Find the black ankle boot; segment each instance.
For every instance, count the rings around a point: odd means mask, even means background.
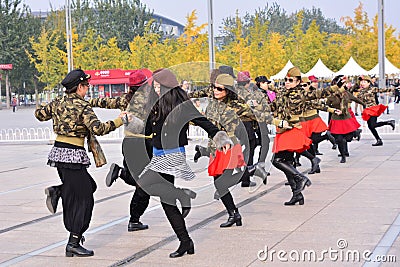
[[[170,258],[174,258],[181,257],[187,252],[187,254],[191,255],[194,254],[194,244],[192,240],[187,240],[189,241],[181,241],[178,249],[174,252],[169,255]]]
[[[293,194],[292,198],[287,202],[284,203],[284,205],[288,206],[292,205],[296,205],[294,204],[299,203],[299,205],[304,205],[304,198],[302,194],[303,193],[298,193],[300,194]]]
[[[196,154],[195,152],[194,158],[194,162],[197,163],[199,158],[203,156],[209,156],[210,154],[210,152],[207,147],[199,146],[201,145],[196,145],[195,148]]]
[[[321,162],[320,158],[316,157],[312,158],[314,159],[311,159],[312,166],[310,172],[307,173],[309,174],[320,173],[320,169],[319,164]]]
[[[84,241],[84,237],[74,234],[71,233],[69,239],[68,243],[66,247],[66,257],[75,257],[73,256],[82,257],[87,257],[95,255],[93,254],[95,253],[91,250],[88,250],[80,245],[79,243],[82,239],[82,244]]]
[[[392,130],[395,130],[395,120],[391,120],[389,122],[388,120],[388,124],[392,127]]]
[[[306,176],[301,173],[297,173],[293,175],[296,185],[296,189],[294,192],[296,195],[300,193],[304,190],[306,186],[310,186],[312,184],[310,180]]]
[[[132,222],[130,221],[128,225],[128,232],[143,230],[148,229],[148,225],[142,224],[140,221],[136,222]]]
[[[56,213],[58,202],[61,196],[61,189],[62,185],[57,185],[59,186],[52,186],[45,189],[45,193],[47,196],[46,201],[46,205],[48,209],[52,214]]]
[[[380,139],[379,138],[375,144],[372,144],[372,146],[382,146],[383,144],[382,140]]]
[[[220,226],[221,228],[230,227],[234,224],[236,223],[236,226],[242,226],[242,218],[238,211],[238,209],[234,210],[228,210],[229,217],[228,218],[227,222],[221,224]]]
[[[299,163],[299,158],[301,158],[296,156],[294,159],[294,167],[300,167],[301,165],[300,161]]]
[[[186,189],[181,189],[182,191],[182,193],[179,198],[178,198],[181,204],[182,208],[182,217],[185,218],[190,213],[191,207],[191,199],[195,199],[197,195],[196,192],[193,191],[185,188]]]
[[[117,165],[116,163],[112,163],[110,167],[110,169],[106,177],[106,178],[105,182],[107,187],[110,187],[115,180],[118,179],[120,171],[122,168]]]

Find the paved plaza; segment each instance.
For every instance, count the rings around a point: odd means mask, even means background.
[[[122,163],[120,139],[102,143],[109,164],[100,168],[90,167],[89,172],[97,182],[98,188],[94,195],[95,203],[91,225],[85,236],[84,246],[95,251],[95,256],[87,258],[65,258],[65,247],[68,235],[62,221],[62,208],[60,204],[56,214],[51,215],[46,208],[44,190],[47,186],[60,184],[56,169],[46,166],[47,154],[52,146],[47,142],[0,142],[0,266],[139,266],[289,266],[295,264],[299,266],[399,266],[395,261],[400,261],[400,140],[398,128],[394,133],[388,129],[381,129],[384,147],[371,147],[374,140],[363,123],[362,139],[349,144],[350,156],[345,164],[339,164],[338,150],[332,150],[329,142],[320,143],[321,159],[321,173],[308,176],[314,184],[304,191],[306,205],[286,207],[282,204],[291,198],[291,191],[285,184],[285,176],[272,166],[267,186],[256,177],[257,187],[248,189],[237,186],[232,189],[234,198],[243,217],[243,226],[223,229],[218,226],[228,218],[221,202],[213,199],[214,189],[211,178],[207,174],[207,159],[201,158],[198,163],[193,163],[194,144],[207,142],[193,139],[187,148],[187,155],[189,163],[198,177],[190,182],[177,180],[178,186],[191,188],[198,193],[186,222],[195,246],[195,254],[173,259],[168,257],[179,245],[157,198],[152,198],[149,207],[140,221],[150,226],[147,231],[127,232],[130,199],[135,188],[125,184],[120,179],[109,188],[104,183],[111,162]],[[34,121],[33,109],[25,108],[13,113],[9,110],[0,110],[1,129],[52,126]],[[380,119],[395,118],[399,129],[400,105],[388,115],[384,114]],[[311,163],[302,157],[300,171],[308,172]],[[102,119],[113,118],[117,113],[109,111],[100,115]]]

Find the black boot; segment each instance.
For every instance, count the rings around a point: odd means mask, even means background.
[[[303,197],[302,193],[298,193],[300,194],[293,194],[292,198],[287,202],[286,202],[283,204],[287,206],[296,205],[294,204],[299,203],[299,205],[304,205],[304,195]]]
[[[275,167],[285,173],[286,176],[292,188],[292,190],[295,190],[294,193],[297,194],[304,190],[305,186],[309,186],[311,185],[311,181],[294,167],[291,162],[289,162],[282,158],[274,158],[273,162],[272,162]]]
[[[182,207],[182,217],[185,218],[190,213],[191,207],[191,199],[195,199],[197,195],[196,192],[193,191],[185,188],[186,189],[181,189],[180,188],[181,192],[178,197]]]
[[[375,144],[372,144],[372,146],[382,146],[383,144],[382,140],[380,139],[379,138]]]
[[[205,156],[209,157],[210,153],[210,152],[207,147],[199,146],[201,145],[196,145],[195,148],[196,154],[195,152],[194,158],[194,162],[197,163],[198,159],[203,156]]]
[[[81,246],[79,243],[82,239],[82,243],[84,242],[84,238],[82,236],[71,233],[69,239],[68,243],[66,247],[66,257],[75,257],[73,256],[82,257],[87,257],[95,255],[93,254],[95,253],[91,250],[88,250]]]
[[[340,162],[341,163],[345,163],[346,161],[346,157],[344,156],[342,156]]]
[[[123,169],[116,164],[117,163],[112,163],[110,167],[110,169],[106,177],[106,178],[105,182],[107,187],[110,187],[115,180],[118,179],[120,172],[121,169]]]
[[[311,161],[312,165],[311,170],[307,173],[309,174],[320,173],[320,169],[319,164],[321,162],[320,158],[316,157],[312,158]]]
[[[388,126],[389,124],[392,128],[392,130],[395,130],[395,120],[391,120],[389,121],[388,122]]]
[[[307,187],[311,185],[312,184],[310,180],[306,176],[301,173],[297,173],[293,175],[296,185],[296,191],[293,193],[298,194],[305,189],[306,185]]]
[[[250,174],[250,176],[254,176],[254,175],[259,177],[262,178],[264,184],[268,183],[267,182],[267,176],[271,175],[270,174],[269,172],[265,171],[265,169],[263,167],[263,163],[260,162],[260,163],[255,164],[247,167]]]
[[[128,232],[143,230],[148,229],[148,225],[145,225],[140,222],[141,221],[135,222],[133,222],[129,221],[128,228]]]
[[[187,252],[187,254],[191,255],[194,254],[194,244],[192,240],[191,239],[187,241],[181,241],[178,249],[174,252],[169,255],[170,258],[174,258],[181,257]]]
[[[228,210],[229,217],[228,218],[227,222],[221,224],[220,226],[221,228],[230,227],[236,223],[236,226],[242,226],[242,218],[238,211],[238,209],[234,209],[236,210]]]
[[[360,141],[361,137],[361,135],[362,129],[358,129],[356,130],[354,136],[355,134],[354,138],[358,140],[356,141]]]
[[[58,202],[61,196],[61,186],[63,185],[60,185],[56,186],[52,186],[45,189],[45,193],[47,196],[46,201],[46,205],[48,209],[52,214],[56,213]]]
[[[337,145],[335,139],[331,133],[329,132],[331,131],[327,131],[326,134],[327,138],[330,142],[332,144],[332,148],[333,150],[337,148]]]

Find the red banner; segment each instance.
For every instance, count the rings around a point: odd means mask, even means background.
[[[0,69],[3,70],[12,70],[12,66],[13,68],[12,64],[0,64]]]

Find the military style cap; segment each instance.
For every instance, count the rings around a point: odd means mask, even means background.
[[[219,75],[218,75],[215,81],[215,83],[221,84],[221,85],[233,87],[234,85],[234,79],[231,75],[227,74],[221,74]]]
[[[68,73],[61,83],[67,90],[72,88],[75,86],[76,86],[84,81],[89,80],[91,77],[91,75],[86,73],[80,69],[75,69]]]
[[[367,75],[363,75],[359,76],[359,78],[360,82],[362,80],[366,80],[370,82],[371,82],[371,76]]]
[[[247,71],[242,71],[244,72],[238,72],[237,79],[238,82],[247,82],[251,80],[250,75],[251,74]]]
[[[293,67],[289,69],[286,76],[289,77],[300,77],[301,75],[300,69],[297,67]]]
[[[233,68],[231,66],[223,65],[219,67],[220,73],[228,74],[232,76],[233,78],[237,78],[236,77],[234,73]]]
[[[162,68],[153,72],[153,78],[155,81],[168,88],[174,88],[179,86],[179,82],[178,82],[176,77],[174,73],[168,69],[164,68]]]
[[[302,77],[301,80],[302,83],[309,83],[310,81],[311,80],[307,77]]]
[[[144,84],[147,80],[148,78],[143,71],[139,70],[135,70],[130,74],[129,79],[129,86],[140,86]]]

